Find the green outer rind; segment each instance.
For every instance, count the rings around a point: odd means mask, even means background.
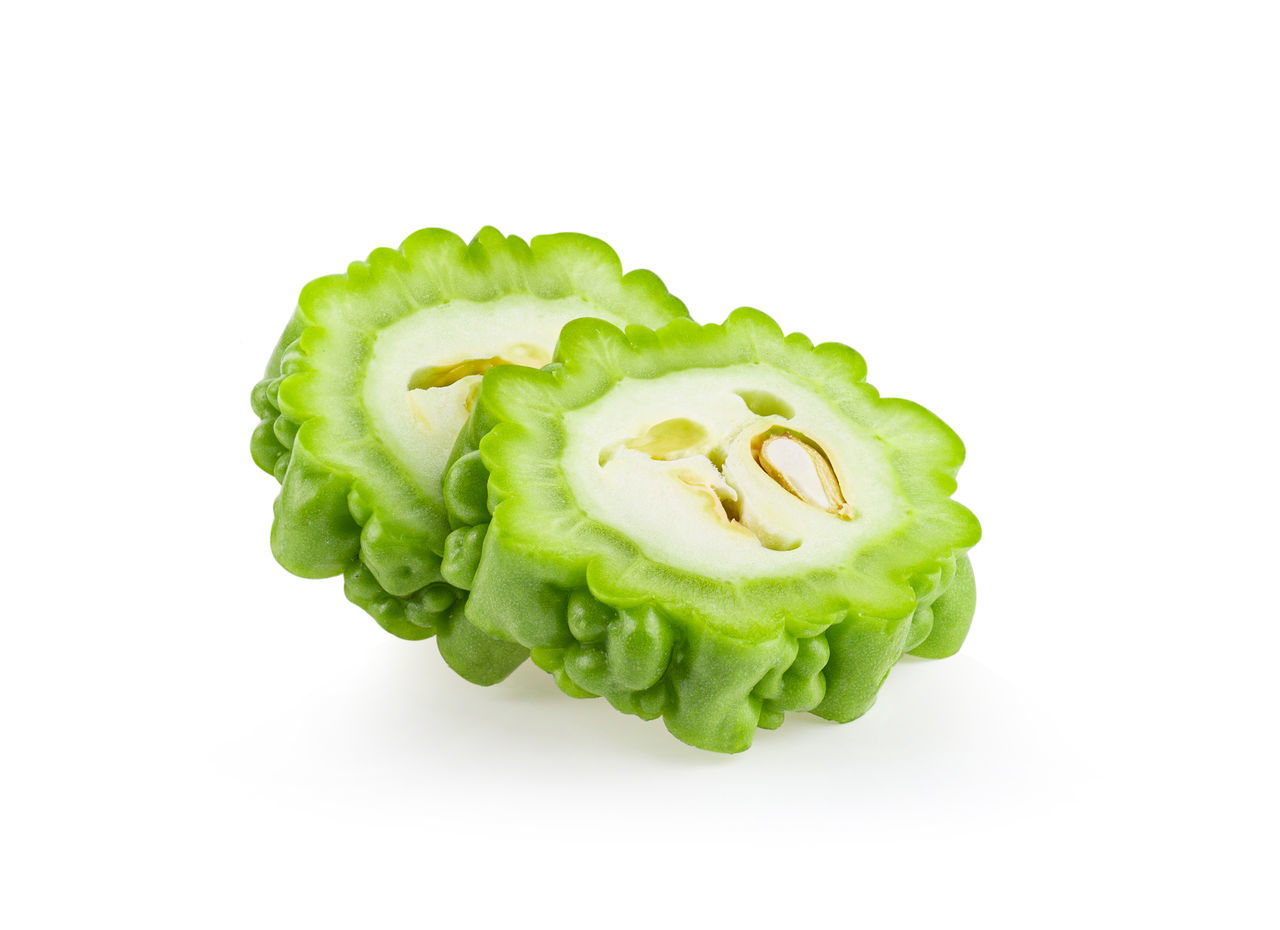
[[[777,727],[786,711],[807,711],[842,723],[867,712],[888,672],[909,647],[928,655],[936,637],[957,648],[967,626],[964,597],[943,611],[945,593],[981,532],[970,511],[950,499],[964,452],[958,437],[930,413],[906,401],[883,399],[865,382],[865,364],[855,351],[832,343],[815,347],[799,334],[785,336],[766,315],[744,308],[734,312],[722,327],[677,320],[656,331],[633,326],[624,333],[599,321],[574,321],[563,330],[555,361],[541,371],[497,369],[489,373],[451,457],[443,483],[452,526],[440,567],[445,579],[470,591],[464,611],[476,627],[531,648],[533,659],[572,697],[604,696],[618,709],[649,720],[661,716],[673,736],[703,749],[734,753],[748,748],[756,727]],[[650,377],[685,368],[716,367],[754,362],[776,366],[807,382],[843,409],[872,420],[889,446],[906,495],[921,514],[912,532],[858,566],[841,566],[780,584],[766,579],[734,584],[657,566],[626,539],[582,514],[557,463],[564,442],[562,414],[602,395],[624,377]],[[935,611],[946,620],[946,632],[933,630]]]
[[[971,563],[966,553],[958,559],[954,580],[943,592],[933,604],[921,610],[928,611],[929,623],[929,633],[923,641],[909,649],[913,656],[938,659],[949,657],[958,652],[967,636],[976,609],[976,583]]]
[[[445,229],[423,229],[409,236],[398,250],[379,249],[341,274],[308,283],[250,399],[259,420],[251,440],[252,459],[281,483],[271,534],[272,553],[287,570],[306,578],[345,575],[345,593],[390,632],[407,640],[438,636],[442,654],[467,679],[491,684],[519,664],[509,642],[494,641],[487,656],[479,633],[466,622],[458,605],[461,594],[442,581],[438,565],[448,527],[442,500],[415,487],[380,440],[367,429],[356,436],[329,413],[336,396],[354,397],[376,333],[397,320],[453,299],[484,301],[522,292],[548,299],[582,296],[585,310],[595,308],[656,326],[688,313],[654,273],[640,269],[624,273],[616,253],[599,239],[571,233],[536,236],[529,243],[486,226],[469,244]],[[342,346],[358,360],[345,393],[325,384],[325,356],[338,329],[350,326]]]

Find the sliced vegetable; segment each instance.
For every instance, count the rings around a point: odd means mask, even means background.
[[[527,654],[523,647],[481,634],[463,615],[459,592],[442,577],[440,559],[449,527],[440,489],[444,466],[485,372],[497,367],[545,365],[565,322],[587,315],[618,324],[658,326],[687,312],[653,273],[640,270],[623,274],[617,255],[602,241],[573,233],[534,237],[529,243],[485,227],[469,244],[444,229],[415,232],[397,250],[379,249],[341,275],[322,278],[307,285],[251,399],[260,420],[251,444],[255,462],[282,482],[270,539],[275,556],[287,570],[310,579],[345,574],[346,594],[393,634],[412,640],[437,634],[442,655],[466,678],[487,683],[504,678]]]
[[[862,357],[845,346],[787,336],[764,314],[743,308],[718,327],[677,320],[656,329],[579,319],[563,329],[553,364],[543,369],[496,367],[487,372],[444,477],[445,501],[453,528],[444,547],[441,575],[468,594],[464,614],[479,629],[532,650],[534,661],[573,697],[603,696],[623,712],[662,719],[676,737],[704,749],[733,752],[749,747],[756,727],[777,727],[787,711],[806,711],[848,722],[868,710],[889,670],[907,649],[938,657],[958,649],[973,612],[972,576],[965,552],[980,539],[979,523],[967,509],[950,499],[965,450],[957,436],[927,410],[903,400],[881,398],[866,382]]]

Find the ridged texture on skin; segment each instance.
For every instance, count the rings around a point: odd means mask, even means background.
[[[410,640],[437,635],[442,654],[464,678],[486,684],[501,680],[527,656],[525,648],[488,636],[470,625],[461,611],[461,594],[440,575],[440,558],[449,526],[439,490],[418,488],[372,426],[359,398],[374,339],[381,330],[414,314],[427,313],[451,300],[484,301],[524,293],[545,299],[582,298],[583,315],[601,311],[656,327],[687,312],[651,271],[624,272],[616,255],[603,241],[573,233],[535,237],[528,243],[486,227],[468,244],[448,230],[424,229],[408,237],[398,250],[379,249],[341,275],[321,278],[304,287],[296,309],[252,395],[252,407],[260,419],[250,443],[254,461],[281,483],[271,535],[272,550],[280,563],[292,573],[314,579],[344,574],[346,594],[391,633]],[[494,341],[510,336],[497,324]]]
[[[928,411],[906,401],[882,398],[866,383],[863,359],[844,345],[813,345],[798,333],[785,337],[771,318],[744,308],[719,327],[678,320],[657,331],[631,326],[625,333],[598,321],[575,321],[563,330],[555,363],[540,371],[510,368],[490,371],[454,450],[443,486],[453,528],[444,549],[441,572],[453,585],[470,590],[465,613],[478,628],[532,649],[532,658],[572,697],[605,696],[617,709],[649,719],[661,716],[675,737],[703,749],[734,753],[749,747],[756,727],[777,727],[786,711],[806,711],[844,723],[869,709],[883,680],[904,652],[941,657],[958,649],[973,613],[973,584],[966,551],[979,540],[979,524],[969,511],[949,498],[965,451],[957,436]],[[564,414],[602,396],[623,378],[650,378],[687,368],[713,368],[746,363],[772,366],[802,380],[887,445],[908,515],[891,537],[878,541],[849,564],[824,565],[820,570],[735,581],[716,576],[714,553],[708,553],[706,573],[697,574],[653,561],[635,541],[581,511],[558,460],[565,444]]]

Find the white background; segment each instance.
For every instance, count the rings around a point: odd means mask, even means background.
[[[1277,812],[1277,326],[1280,229],[1277,21],[1270,3],[420,3],[24,4],[1,17],[4,487],[0,922],[12,927],[631,926],[1276,926]],[[959,657],[900,665],[867,717],[844,727],[796,717],[736,758],[698,752],[600,702],[572,702],[531,666],[490,690],[458,680],[429,643],[398,642],[342,598],[340,581],[303,582],[274,565],[266,543],[275,484],[249,461],[249,393],[302,284],[428,225],[470,235],[487,222],[520,236],[573,229],[606,238],[629,267],[652,267],[704,322],[750,303],[814,338],[855,345],[883,392],[924,402],[960,432],[970,452],[957,495],[981,517],[978,619]]]

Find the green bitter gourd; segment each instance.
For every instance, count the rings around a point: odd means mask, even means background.
[[[705,749],[735,753],[749,747],[756,727],[777,727],[786,711],[806,711],[843,723],[866,712],[893,664],[906,652],[938,658],[958,650],[974,611],[974,585],[966,551],[980,539],[979,522],[950,496],[965,452],[959,438],[934,415],[909,401],[883,398],[865,381],[865,362],[850,348],[784,335],[770,317],[744,307],[719,326],[677,320],[657,329],[584,320],[570,323],[561,334],[554,363],[541,370],[504,368],[488,373],[443,476],[451,525],[441,569],[444,578],[469,592],[465,612],[476,628],[531,649],[534,660],[572,697],[603,696],[618,709],[650,720],[660,715],[675,737]]]
[[[486,227],[469,244],[445,229],[424,229],[408,237],[398,250],[379,249],[341,274],[308,283],[251,399],[259,420],[251,445],[254,461],[280,481],[270,542],[276,558],[288,571],[312,579],[344,574],[346,595],[392,633],[410,640],[436,635],[442,655],[464,678],[486,684],[501,680],[528,655],[524,647],[488,635],[468,624],[459,592],[441,576],[440,559],[449,527],[441,493],[441,474],[484,371],[499,365],[545,365],[564,323],[583,316],[655,326],[688,314],[651,271],[623,272],[616,254],[602,241],[575,233],[538,236],[527,242]]]

